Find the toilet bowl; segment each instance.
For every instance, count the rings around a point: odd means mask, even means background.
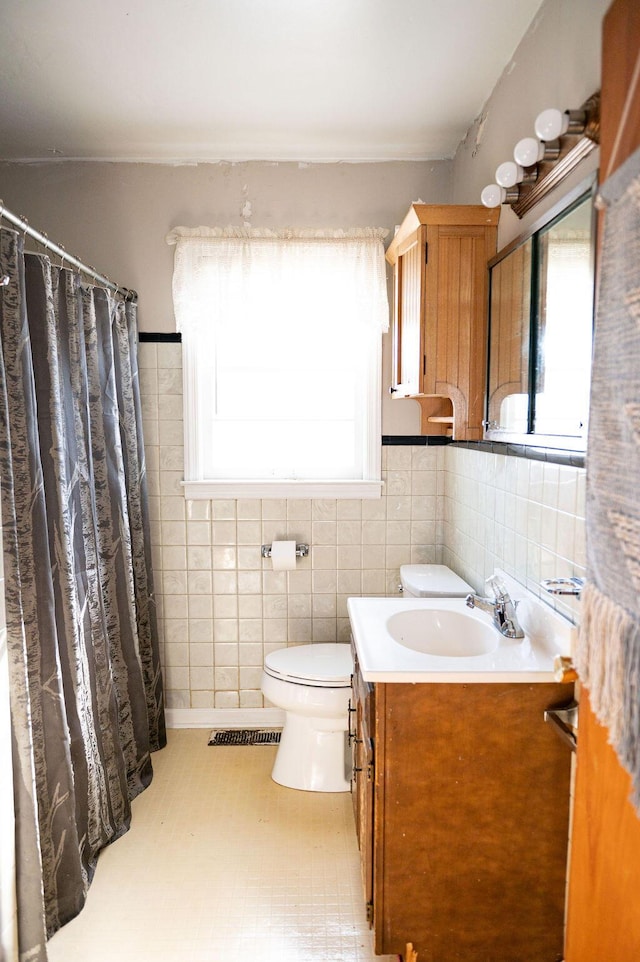
[[[405,596],[416,597],[464,597],[473,591],[472,587],[445,565],[437,564],[412,564],[400,566],[401,585]]]
[[[317,792],[349,792],[350,784],[345,772],[345,747],[353,661],[350,646],[346,644],[324,643],[281,649],[266,655],[261,686],[264,695],[271,703],[285,711],[285,721],[272,773],[273,780],[286,787]]]

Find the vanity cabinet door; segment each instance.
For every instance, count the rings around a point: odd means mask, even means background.
[[[375,767],[373,734],[374,688],[364,681],[356,667],[353,678],[353,691],[355,707],[355,738],[353,792],[357,834],[360,853],[360,866],[368,920],[372,922],[373,890],[373,859],[374,777]]]
[[[520,684],[375,684],[374,892],[373,899],[374,942],[377,955],[402,954],[410,941],[424,962],[555,962],[562,957],[566,863],[569,820],[570,751],[543,720],[544,710],[571,701],[573,686],[550,683]]]
[[[486,372],[488,260],[495,254],[498,212],[478,205],[456,206],[413,204],[387,250],[387,260],[394,268],[393,368],[391,392],[394,399],[410,397],[418,401],[422,409],[421,432],[428,435],[448,435],[458,439],[481,439]]]

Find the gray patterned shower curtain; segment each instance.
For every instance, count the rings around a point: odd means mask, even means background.
[[[23,238],[13,230],[0,230],[0,273],[10,280],[0,291],[0,467],[7,630],[10,678],[16,833],[18,940],[21,961],[46,962],[46,939],[81,910],[100,850],[129,829],[132,800],[152,779],[151,752],[165,745],[163,699],[149,543],[144,454],[142,442],[136,354],[136,308],[100,288],[86,285],[78,273],[52,266],[47,257],[23,252]]]

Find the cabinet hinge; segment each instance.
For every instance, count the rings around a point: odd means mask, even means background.
[[[373,901],[366,902],[366,919],[369,923],[373,922]]]

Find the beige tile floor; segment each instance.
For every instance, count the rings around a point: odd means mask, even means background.
[[[208,732],[203,730],[170,730],[168,747],[154,756],[154,779],[150,788],[133,803],[132,830],[102,853],[84,911],[49,942],[49,962],[250,962],[382,962],[397,958],[374,956],[364,909],[350,795],[297,792],[272,783],[270,773],[276,749],[270,746],[244,747],[207,747]]]

